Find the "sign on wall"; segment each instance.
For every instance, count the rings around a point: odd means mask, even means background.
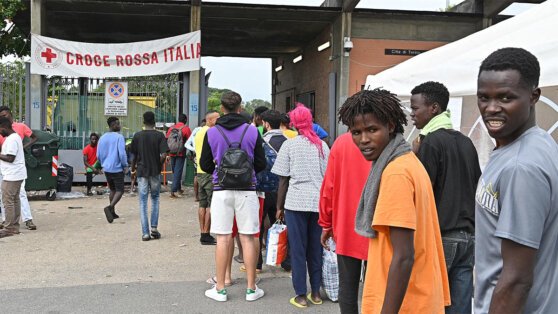
[[[385,49],[385,55],[392,55],[411,56],[415,56],[424,52],[429,51],[427,50],[405,49],[396,49],[388,48],[390,49]]]
[[[105,102],[104,115],[109,116],[127,116],[128,94],[128,82],[106,82],[105,89]]]
[[[98,78],[111,77],[146,76],[199,70],[201,53],[201,31],[157,40],[117,44],[103,44],[78,42],[63,40],[32,34],[31,41],[31,73],[35,74]]]

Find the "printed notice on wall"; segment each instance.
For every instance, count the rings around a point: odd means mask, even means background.
[[[104,115],[109,116],[127,116],[128,94],[128,82],[107,82],[105,86],[105,100]]]

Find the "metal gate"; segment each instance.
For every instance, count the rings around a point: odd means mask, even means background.
[[[106,121],[108,117],[104,115],[105,95],[105,84],[110,81],[128,82],[128,95],[127,116],[119,116],[122,129],[121,134],[127,139],[133,137],[134,133],[140,131],[143,125],[143,113],[152,110],[155,114],[157,128],[163,130],[172,124],[176,122],[179,108],[180,96],[180,82],[177,74],[149,77],[135,77],[123,79],[114,78],[96,79],[60,77],[51,77],[46,79],[45,97],[47,101],[46,126],[61,138],[61,149],[81,149],[89,143],[89,136],[93,131],[101,135],[109,130]]]
[[[0,64],[0,106],[8,106],[11,110],[13,119],[21,122],[24,116],[25,100],[25,65],[22,63],[6,63],[4,64]]]

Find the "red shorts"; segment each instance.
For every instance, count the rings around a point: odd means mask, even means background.
[[[263,211],[264,202],[265,198],[262,198],[258,197],[259,203],[260,204],[259,211],[259,219],[260,225],[261,227]],[[238,228],[236,223],[236,219],[233,220],[232,238],[235,238],[238,233]],[[259,238],[260,233],[259,232],[255,234],[254,235],[255,238]]]

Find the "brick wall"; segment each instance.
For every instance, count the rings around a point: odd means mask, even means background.
[[[331,47],[319,52],[317,51],[317,47],[330,39],[330,28],[328,27],[313,41],[302,51],[303,60],[295,64],[291,61],[301,53],[294,53],[289,56],[277,58],[274,64],[274,68],[281,65],[283,66],[283,70],[275,73],[275,69],[273,69],[275,83],[273,96],[275,109],[285,113],[287,108],[286,99],[289,96],[293,107],[298,94],[310,92],[315,92],[315,122],[321,125],[324,129],[328,130],[329,83],[328,79],[329,73],[333,71],[333,63],[329,59],[331,52]]]
[[[413,56],[385,55],[385,49],[402,49],[429,50],[446,44],[442,42],[408,41],[390,40],[361,39],[352,39],[354,46],[350,54],[351,63],[350,64],[350,69],[349,96],[361,90],[362,85],[365,85],[366,79],[368,75],[373,75],[400,63],[412,57]]]

